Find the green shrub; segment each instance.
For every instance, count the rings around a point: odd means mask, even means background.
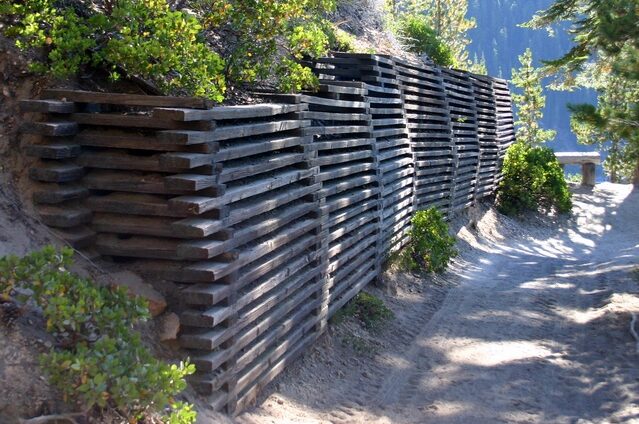
[[[225,90],[224,61],[208,47],[202,38],[202,27],[196,18],[180,11],[172,11],[165,0],[120,0],[110,3],[112,7],[98,10],[87,5],[80,12],[70,6],[57,8],[59,3],[52,0],[36,0],[32,1],[8,1],[0,9],[0,16],[8,22],[6,33],[16,38],[18,47],[24,49],[41,48],[47,53],[47,63],[34,65],[34,71],[49,71],[56,77],[64,78],[89,68],[102,68],[109,71],[113,79],[119,79],[122,73],[147,80],[166,92],[183,93],[210,98],[219,102],[223,100]]]
[[[74,8],[66,2],[54,0],[1,0],[0,5],[0,19],[6,22],[6,34],[15,37],[21,49],[42,49],[47,55],[46,63],[34,63],[33,69],[64,78],[79,72],[106,69],[115,81],[123,75],[135,76],[151,82],[166,93],[202,96],[221,102],[224,98],[227,83],[250,84],[273,78],[281,91],[291,92],[316,87],[317,79],[308,67],[301,65],[300,61],[325,55],[330,47],[340,50],[350,49],[353,41],[342,31],[337,30],[323,17],[335,8],[335,0],[304,0],[274,1],[250,0],[188,0],[183,3],[190,11],[171,10],[168,0],[123,0],[104,2],[101,8],[88,1],[77,1]]]
[[[519,214],[527,210],[555,210],[560,213],[569,213],[572,207],[571,195],[566,182],[563,171],[551,148],[537,146],[533,147],[523,142],[516,142],[507,151],[502,169],[503,179],[498,186],[497,201],[498,208],[504,213],[512,215]]]
[[[436,63],[442,66],[451,66],[455,63],[452,51],[437,35],[435,31],[428,25],[428,19],[425,15],[419,14],[406,13],[400,16],[397,22],[397,33],[404,38],[409,50],[417,54],[426,54]]]
[[[398,257],[400,268],[410,271],[440,272],[445,270],[451,258],[458,254],[454,246],[456,241],[454,237],[449,234],[448,226],[441,212],[434,208],[416,212],[411,221],[412,225],[409,234],[410,240],[407,246],[399,252]]]
[[[41,357],[41,364],[50,377],[50,381],[61,390],[66,399],[80,402],[87,408],[115,408],[133,422],[149,414],[161,414],[166,422],[173,424],[186,424],[195,422],[195,413],[190,405],[175,401],[173,397],[186,388],[184,377],[194,372],[194,366],[187,363],[170,365],[155,359],[142,343],[139,333],[132,329],[135,324],[149,317],[148,305],[142,299],[131,297],[123,288],[99,286],[68,271],[74,253],[70,248],[58,252],[51,246],[22,258],[11,256],[0,258],[0,291],[6,298],[11,292],[22,293],[18,297],[19,301],[34,304],[41,309],[49,332],[55,336],[62,349],[53,348]],[[166,407],[171,411],[166,415]]]
[[[580,183],[582,179],[582,177],[580,174],[576,173],[575,174],[571,173],[568,173],[564,175],[566,182],[571,183]]]
[[[333,322],[339,323],[347,317],[356,317],[368,330],[375,330],[380,328],[385,322],[394,317],[393,311],[386,307],[382,300],[371,294],[364,292],[360,292],[356,296],[334,315]]]
[[[355,37],[349,33],[335,26],[331,26],[326,30],[329,42],[329,46],[330,50],[340,52],[354,52],[355,48]]]
[[[300,0],[278,1],[246,0],[191,0],[191,4],[203,18],[203,22],[206,28],[223,34],[226,40],[223,55],[227,60],[227,77],[234,82],[251,84],[274,76],[281,91],[289,92],[316,86],[317,79],[310,69],[299,64],[300,59],[319,57],[327,53],[329,45],[330,24],[324,19],[324,15],[335,8],[335,0]]]

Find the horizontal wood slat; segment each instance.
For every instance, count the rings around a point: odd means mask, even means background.
[[[380,274],[384,258],[407,243],[413,212],[434,206],[450,217],[495,191],[506,148],[515,140],[508,82],[420,62],[370,54],[337,53],[333,58],[320,58],[312,69],[321,78],[317,92],[294,95],[262,93],[268,104],[214,107],[203,99],[61,90],[45,90],[42,100],[23,100],[21,108],[36,118],[21,127],[30,142],[24,152],[35,159],[29,175],[36,181],[32,196],[39,216],[67,242],[120,260],[154,280],[161,279],[177,282],[175,295],[182,302],[180,343],[197,366],[197,375],[190,379],[192,386],[210,397],[216,408],[235,413],[255,399],[261,389],[323,332],[330,317]]]

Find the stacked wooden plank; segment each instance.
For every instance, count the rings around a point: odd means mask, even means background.
[[[270,95],[273,103],[213,108],[202,99],[54,90],[45,92],[43,100],[23,101],[24,112],[41,113],[44,118],[24,125],[22,130],[35,140],[26,151],[39,159],[30,171],[35,184],[34,199],[40,218],[76,247],[92,246],[98,253],[120,260],[151,277],[173,281],[178,289],[181,329],[180,343],[199,370],[192,384],[208,395],[214,407],[237,413],[252,402],[262,388],[323,332],[327,319],[380,273],[380,264],[387,254],[405,244],[413,210],[435,207],[452,214],[493,190],[506,149],[515,138],[507,82],[379,55],[343,54],[320,60],[315,68],[322,81],[318,93],[298,95]]]
[[[91,228],[98,233],[95,245],[100,253],[109,255],[151,258],[179,258],[178,243],[188,237],[172,225],[175,217],[181,214],[169,205],[174,198],[201,193],[219,197],[224,188],[218,183],[212,158],[217,146],[208,142],[215,123],[206,119],[191,120],[165,119],[151,112],[156,105],[191,104],[176,98],[154,98],[147,95],[136,101],[136,96],[57,90],[45,92],[45,97],[74,101],[79,110],[68,117],[80,127],[73,140],[82,150],[73,162],[85,170],[80,184],[91,192],[82,205],[92,213]],[[195,133],[208,135],[195,142],[189,136]],[[205,103],[192,99],[194,105],[205,107]],[[155,215],[150,209],[160,210]]]
[[[413,185],[414,175],[413,158],[403,104],[402,94],[393,58],[376,55],[343,53],[334,58],[320,59],[316,70],[321,76],[339,81],[351,81],[364,82],[368,91],[367,99],[372,117],[373,133],[376,143],[378,168],[380,176],[382,193],[382,238],[380,252],[384,255],[402,247],[408,240],[407,234],[410,227],[410,221],[413,210]]]
[[[367,100],[365,84],[356,82],[332,82],[320,85],[317,92],[298,96],[270,94],[262,95],[277,101],[289,103],[301,102],[308,105],[308,111],[300,112],[300,119],[310,120],[312,125],[303,131],[313,138],[313,146],[317,149],[319,172],[317,179],[321,184],[317,194],[321,207],[322,237],[325,266],[323,289],[323,311],[327,312],[321,324],[322,328],[331,316],[379,274],[378,246],[380,223],[380,194],[375,141],[372,136],[371,117]]]
[[[309,105],[309,111],[301,113],[303,119],[312,119],[312,125],[307,131],[314,136],[313,143],[318,152],[318,163],[320,168],[318,179],[321,183],[319,198],[321,206],[327,265],[324,287],[328,319],[378,275],[381,262],[379,253],[381,194],[379,175],[377,167],[377,148],[373,134],[370,111],[365,84],[357,82],[321,84],[319,91],[312,96],[305,96],[301,99]]]
[[[515,140],[514,116],[513,114],[511,93],[509,88],[508,81],[501,79],[493,78],[493,89],[496,107],[497,125],[497,140],[499,148],[498,163],[495,179],[495,184],[502,180],[501,171],[504,157],[508,148]]]
[[[413,204],[415,211],[435,207],[446,213],[450,205],[450,195],[453,183],[455,156],[447,97],[440,68],[421,62],[412,62],[405,60],[395,59],[396,68],[401,86],[408,125],[415,169],[414,194]]]
[[[475,195],[478,199],[492,194],[495,188],[495,174],[497,170],[499,157],[499,145],[497,139],[497,124],[496,107],[493,86],[493,80],[489,77],[478,75],[473,75],[472,78],[473,87],[477,109],[478,134],[480,149],[479,165]]]
[[[320,187],[317,178],[317,154],[306,131],[310,120],[299,119],[299,115],[307,106],[299,103],[294,104],[223,107],[211,109],[216,126],[213,137],[220,147],[213,160],[218,173],[218,183],[224,185],[224,193],[217,197],[201,196],[184,196],[174,201],[195,216],[180,223],[184,227],[196,226],[201,229],[203,238],[180,244],[181,257],[194,262],[184,265],[153,263],[162,276],[192,285],[183,292],[183,300],[189,307],[181,316],[182,332],[181,345],[188,350],[199,372],[193,382],[201,392],[214,395],[214,405],[225,405],[229,412],[239,411],[251,403],[262,389],[319,334],[316,329],[322,318],[321,302],[323,263],[321,247],[321,225],[317,192]]]
[[[48,100],[23,100],[20,105],[23,112],[37,114],[33,122],[27,122],[21,126],[21,131],[31,138],[31,143],[26,146],[26,155],[38,158],[29,171],[34,184],[33,198],[36,212],[44,223],[51,227],[54,233],[74,247],[87,247],[93,242],[95,234],[87,225],[91,219],[91,212],[82,205],[82,200],[88,195],[88,191],[80,182],[84,174],[84,169],[76,163],[76,159],[81,153],[81,146],[75,142],[74,136],[79,130],[79,125],[71,118],[77,110],[76,104],[70,101]]]
[[[75,112],[68,117],[80,126],[73,141],[83,149],[73,160],[85,173],[79,183],[91,193],[82,205],[94,215],[90,226],[97,234],[95,246],[100,254],[122,258],[136,258],[135,267],[148,275],[160,276],[186,286],[180,297],[186,308],[181,314],[181,342],[199,371],[193,382],[202,391],[211,394],[213,406],[233,412],[251,402],[261,388],[318,335],[316,327],[321,317],[322,269],[316,152],[304,130],[311,122],[298,117],[307,105],[272,104],[206,109],[175,108],[135,103],[135,111],[122,108],[122,98],[92,93],[58,92],[48,94],[91,103],[90,112]]]
[[[477,180],[477,173],[479,165],[479,152],[480,148],[477,130],[477,113],[472,82],[468,73],[450,69],[442,69],[444,84],[446,90],[451,120],[451,124],[454,142],[455,170],[454,183],[452,187],[450,213],[460,211],[472,204]]]

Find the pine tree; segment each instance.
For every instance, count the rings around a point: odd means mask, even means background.
[[[515,124],[517,127],[517,140],[525,143],[531,146],[536,146],[555,138],[557,131],[542,129],[540,126],[540,122],[543,117],[543,110],[545,107],[545,97],[543,94],[543,88],[541,84],[542,75],[539,69],[533,67],[533,59],[531,50],[528,48],[519,58],[521,66],[518,70],[512,70],[512,84],[519,89],[520,93],[513,93],[512,98],[517,110],[517,120]]]
[[[597,132],[599,137],[608,136],[613,143],[619,143],[623,140],[628,145],[623,148],[625,165],[634,160],[634,183],[639,187],[639,97],[636,90],[639,83],[639,0],[557,0],[550,8],[537,14],[527,25],[538,28],[549,27],[555,23],[562,21],[572,22],[568,30],[573,42],[573,47],[563,57],[547,62],[547,69],[559,76],[559,81],[563,87],[568,88],[581,85],[589,86],[593,83],[586,78],[589,66],[594,66],[598,71],[612,76],[597,86],[600,101],[598,105],[572,105],[573,121],[579,127],[585,127]],[[617,86],[622,83],[626,88],[626,96],[620,97]]]
[[[457,68],[466,69],[475,63],[469,59],[468,47],[471,41],[468,35],[468,31],[476,27],[476,22],[473,18],[469,19],[466,17],[468,9],[468,0],[403,0],[405,1],[394,0],[395,10],[399,10],[414,14],[421,14],[426,16],[428,25],[432,28],[439,39],[443,40],[450,49],[454,58],[454,62],[453,66]]]
[[[633,126],[628,124],[622,117],[632,113],[628,108],[633,107],[633,101],[639,98],[639,82],[629,80],[611,72],[609,66],[604,66],[600,63],[588,65],[578,78],[577,83],[582,86],[597,90],[598,94],[597,108],[591,105],[570,105],[573,115],[571,121],[571,126],[579,142],[585,144],[596,144],[600,150],[605,151],[607,155],[603,168],[610,177],[611,182],[629,182],[632,178],[634,171],[634,167],[639,157],[639,144],[631,142],[633,134]]]

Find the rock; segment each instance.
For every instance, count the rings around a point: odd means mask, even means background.
[[[180,323],[178,315],[174,313],[168,313],[159,318],[158,329],[159,337],[160,341],[169,341],[177,339],[178,334],[180,329]]]
[[[113,284],[124,287],[132,294],[147,300],[149,305],[149,309],[152,316],[155,317],[163,313],[168,305],[163,295],[156,290],[149,284],[144,281],[140,276],[130,271],[122,271],[106,275],[104,278],[99,278],[99,281],[109,284]]]

